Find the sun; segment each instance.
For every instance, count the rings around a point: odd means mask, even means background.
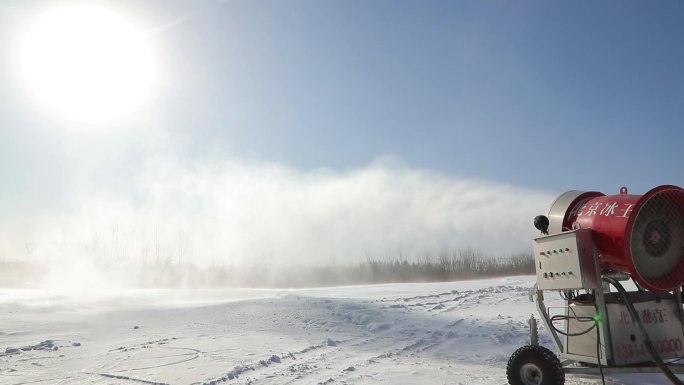
[[[123,16],[102,7],[83,5],[75,5],[47,10],[31,23],[19,44],[19,68],[24,85],[32,97],[51,110],[67,117],[87,121],[104,121],[127,116],[141,106],[149,96],[154,82],[154,72],[152,56],[145,34]]]

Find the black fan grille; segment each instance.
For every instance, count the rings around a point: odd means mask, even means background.
[[[639,276],[653,286],[666,290],[681,286],[684,282],[684,190],[672,188],[659,191],[651,196],[642,204],[637,213],[633,223],[630,239],[630,254],[635,268]]]

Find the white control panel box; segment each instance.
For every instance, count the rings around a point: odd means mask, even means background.
[[[538,288],[542,290],[561,290],[590,289],[600,287],[599,274],[594,254],[594,247],[592,239],[592,233],[590,229],[580,229],[547,236],[535,239],[533,243],[533,250],[535,257],[535,264]]]

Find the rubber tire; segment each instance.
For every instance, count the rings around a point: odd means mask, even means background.
[[[520,348],[513,353],[510,358],[507,365],[507,378],[510,385],[565,385],[565,375],[560,362],[555,354],[545,347],[536,345],[528,345]],[[534,371],[536,369],[541,376],[541,382],[532,382],[523,378],[522,370],[524,366]]]

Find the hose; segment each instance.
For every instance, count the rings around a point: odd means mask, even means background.
[[[618,281],[613,278],[604,276],[603,280],[614,286],[620,294],[623,299],[629,313],[632,318],[634,319],[638,326],[642,338],[655,364],[668,379],[675,385],[684,385],[684,383],[677,377],[674,374],[664,362],[650,339],[642,322],[635,308],[628,298],[627,293],[622,285]]]

